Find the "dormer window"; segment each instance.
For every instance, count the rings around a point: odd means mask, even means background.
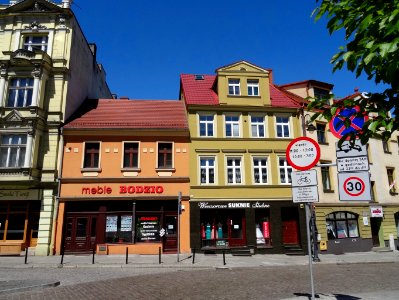
[[[326,104],[329,104],[329,91],[327,90],[322,89],[318,88],[314,88],[314,96],[317,100],[326,102]]]
[[[247,81],[248,96],[259,96],[259,80],[258,80],[251,79]]]
[[[240,80],[238,79],[229,79],[228,81],[229,95],[240,95]]]
[[[48,36],[46,35],[30,35],[24,37],[24,41],[23,48],[26,50],[32,51],[39,50],[46,52],[47,51],[48,43]]]

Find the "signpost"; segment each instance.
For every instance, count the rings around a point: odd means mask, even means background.
[[[294,172],[293,171],[291,175],[292,183],[293,203],[301,203],[318,202],[319,200],[318,196],[317,179],[317,174],[316,170],[307,170],[309,171]]]
[[[371,201],[371,197],[370,180],[369,174],[366,170],[366,172],[360,172],[352,173],[354,172],[344,173],[338,173],[339,189],[339,196],[341,201]]]

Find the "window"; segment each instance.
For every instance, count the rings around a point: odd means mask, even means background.
[[[162,142],[158,143],[158,168],[166,168],[168,169],[173,168],[173,144],[169,142]]]
[[[240,135],[240,131],[239,129],[240,125],[239,121],[240,117],[238,116],[225,116],[225,133],[226,137],[239,137]]]
[[[123,145],[123,168],[138,168],[139,166],[138,161],[139,163],[139,143],[137,142],[124,142]]]
[[[227,182],[233,184],[238,184],[242,183],[242,179],[241,162],[241,158],[227,158]]]
[[[265,126],[264,117],[258,116],[251,116],[251,131],[252,137],[259,137],[257,138],[265,137]]]
[[[329,104],[329,91],[327,90],[316,88],[314,88],[314,95],[315,99],[320,100],[325,100],[323,101],[327,104]]]
[[[388,141],[383,140],[382,142],[383,150],[385,153],[390,153],[390,151]]]
[[[280,183],[285,184],[291,183],[291,178],[292,168],[288,163],[286,159],[287,158],[281,157],[279,159],[279,167],[280,179]]]
[[[8,95],[8,100],[7,107],[26,107],[32,104],[33,86],[33,78],[13,78],[10,82],[9,90]]]
[[[238,79],[229,79],[228,81],[228,85],[229,95],[240,95],[240,80]]]
[[[105,234],[106,242],[109,243],[132,242],[132,214],[122,213],[120,214],[114,214],[106,216],[106,230]]]
[[[100,144],[100,142],[87,142],[85,143],[84,162],[83,167],[86,168],[99,168]]]
[[[268,208],[257,208],[259,209],[255,209],[255,217],[256,229],[255,227],[256,233],[256,241],[257,247],[270,247],[272,244],[271,236],[270,215],[270,209]]]
[[[259,81],[257,80],[248,80],[247,83],[248,92],[248,96],[259,96]]]
[[[323,144],[327,144],[326,135],[326,124],[320,123],[316,123],[317,137],[318,143]]]
[[[322,182],[324,192],[325,191],[330,191],[332,190],[330,176],[330,172],[329,167],[324,166],[322,167],[321,168]]]
[[[359,237],[358,224],[358,216],[352,213],[346,212],[335,212],[330,214],[326,216],[327,235],[329,240],[339,239],[346,238],[354,238]]]
[[[24,43],[23,48],[30,51],[40,50],[45,52],[47,51],[48,43],[48,36],[33,35],[31,36],[26,36],[24,39]]]
[[[269,160],[265,157],[253,157],[253,172],[254,183],[259,184],[266,184],[268,181],[267,162]]]
[[[199,130],[200,136],[202,136],[209,137],[214,136],[214,115],[203,115],[199,116]]]
[[[276,127],[277,137],[290,137],[289,122],[289,117],[287,116],[276,116]]]
[[[397,233],[397,237],[399,238],[399,212],[396,212],[394,215],[395,220],[395,224]]]
[[[0,167],[7,168],[19,168],[24,166],[24,162],[26,151],[27,135],[15,135],[9,134],[1,136],[0,155]]]
[[[387,168],[387,174],[389,186],[389,190],[390,194],[396,194],[396,189],[395,187],[396,181],[394,177],[394,168]]]
[[[215,158],[211,157],[201,157],[200,160],[200,180],[201,184],[214,184],[215,182]]]

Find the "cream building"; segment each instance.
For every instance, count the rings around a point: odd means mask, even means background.
[[[53,237],[57,206],[58,180],[60,167],[62,144],[59,128],[86,98],[110,98],[111,94],[106,83],[104,70],[96,61],[96,46],[88,43],[70,7],[72,0],[63,0],[59,4],[43,0],[25,0],[23,1],[10,1],[9,4],[0,6],[0,174],[0,253],[18,253],[28,247],[38,255],[53,254]]]

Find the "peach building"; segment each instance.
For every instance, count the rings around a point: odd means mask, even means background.
[[[160,248],[164,252],[189,252],[189,175],[188,171],[189,149],[189,133],[184,104],[179,101],[101,99],[87,101],[63,128],[63,161],[60,188],[56,240],[56,253],[67,252],[86,252],[96,248],[98,253],[103,254],[125,253],[127,247],[129,253],[146,254],[157,254]]]

